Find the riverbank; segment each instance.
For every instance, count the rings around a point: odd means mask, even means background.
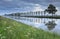
[[[53,16],[19,16],[22,17],[27,17],[38,18],[50,18],[53,19],[51,18],[56,19],[60,19],[60,14],[59,16],[55,15]]]
[[[60,39],[60,36],[59,36],[56,34],[51,33],[43,31],[44,30],[38,29],[37,28],[27,25],[26,25],[22,23],[9,19],[5,18],[0,16],[0,39]]]

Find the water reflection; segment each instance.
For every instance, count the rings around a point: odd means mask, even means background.
[[[57,24],[55,23],[56,19],[52,19],[44,18],[30,18],[26,17],[22,17],[19,19],[24,20],[30,22],[36,23],[39,24],[43,23],[44,24],[47,26],[48,30],[53,30]]]
[[[44,25],[46,25],[49,30],[50,30],[54,29],[57,24],[56,25],[55,21],[49,21]]]

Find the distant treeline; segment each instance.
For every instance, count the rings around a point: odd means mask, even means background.
[[[20,16],[20,13],[13,13],[11,14],[5,14],[5,16]]]

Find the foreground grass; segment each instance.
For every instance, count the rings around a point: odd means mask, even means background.
[[[2,17],[0,17],[0,39],[60,39],[60,35],[59,37],[58,35],[47,32],[46,32],[42,30],[37,29],[31,26],[26,25],[15,21],[13,20]]]

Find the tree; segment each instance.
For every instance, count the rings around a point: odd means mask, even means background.
[[[58,11],[57,10],[55,6],[51,4],[50,3],[47,9],[45,9],[45,12],[49,12],[48,13],[53,15],[54,14]]]

